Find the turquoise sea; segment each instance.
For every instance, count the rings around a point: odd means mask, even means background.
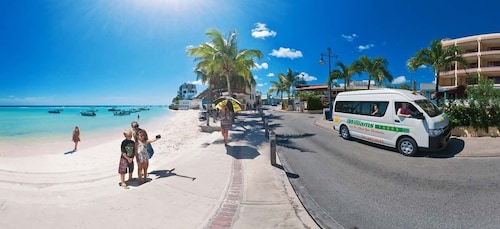
[[[159,117],[168,115],[168,107],[162,106],[0,106],[0,138],[2,141],[39,138],[43,138],[59,136],[69,138],[75,126],[79,126],[82,132],[86,133],[104,131],[111,129],[122,129],[129,128],[132,121],[146,122]],[[111,111],[107,110],[111,108],[115,108],[123,110],[127,110],[143,108],[141,111],[121,116],[117,116]],[[80,112],[90,110],[95,110],[95,116],[82,116]],[[49,113],[49,110],[55,110],[60,109],[60,113]]]

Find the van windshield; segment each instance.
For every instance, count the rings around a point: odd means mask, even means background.
[[[418,100],[414,101],[417,105],[421,107],[430,117],[434,117],[439,115],[442,114],[442,111],[436,106],[431,102],[429,100],[423,99],[425,100]]]

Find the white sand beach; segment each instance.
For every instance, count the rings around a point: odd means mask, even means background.
[[[23,150],[35,150],[48,153],[32,153],[21,157],[4,153],[0,158],[0,228],[61,228],[61,224],[74,228],[116,228],[126,226],[128,222],[140,220],[158,220],[147,218],[149,211],[168,211],[167,203],[155,202],[156,196],[161,195],[161,189],[157,186],[170,187],[159,182],[149,182],[140,186],[131,181],[129,191],[119,187],[118,165],[120,154],[120,145],[123,138],[122,131],[115,134],[103,133],[81,143],[80,150],[71,154],[64,154],[62,149],[71,149],[72,145],[71,141],[26,146]],[[157,178],[173,168],[167,165],[173,161],[182,166],[183,160],[198,155],[200,150],[190,152],[190,147],[195,146],[199,147],[205,141],[215,141],[221,137],[219,132],[204,133],[199,130],[198,112],[193,110],[187,111],[174,111],[166,117],[161,117],[147,124],[139,124],[151,135],[161,134],[162,138],[153,144],[155,155],[150,161],[149,172],[156,171],[158,176],[150,175]],[[207,200],[196,201],[202,204],[209,204],[219,199],[223,190],[214,191],[208,187]],[[193,181],[187,177],[177,176],[169,181],[186,183],[185,188],[196,188],[189,185]],[[216,189],[223,189],[227,181],[212,182]],[[13,150],[7,142],[0,142],[1,149]],[[160,199],[164,201],[175,201],[175,195]],[[182,223],[188,228],[197,227],[188,223]],[[134,178],[137,177],[137,165],[134,172]],[[207,214],[195,217],[206,217]],[[194,203],[178,203],[190,205]]]

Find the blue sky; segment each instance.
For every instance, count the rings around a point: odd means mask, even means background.
[[[389,63],[389,70],[398,83],[416,80],[418,84],[433,81],[432,69],[420,69],[413,73],[408,72],[405,63],[417,50],[427,47],[431,40],[499,32],[497,12],[500,7],[499,1],[476,1],[473,6],[470,1],[433,1],[429,0],[413,1],[389,0],[384,1],[264,0],[241,1],[237,0],[89,0],[83,1],[67,0],[0,1],[0,105],[102,105],[106,104],[157,105],[169,105],[182,83],[196,81],[193,58],[186,55],[187,48],[209,41],[204,32],[211,27],[225,34],[237,29],[240,49],[260,49],[264,55],[253,72],[258,84],[257,90],[266,93],[278,73],[286,73],[288,68],[303,74],[309,84],[325,84],[328,71],[328,65],[319,65],[320,54],[326,52],[329,46],[338,57],[332,60],[332,66],[337,60],[349,64],[362,55],[385,57]],[[366,80],[366,76],[354,77],[357,81]],[[199,92],[207,86],[199,85]]]

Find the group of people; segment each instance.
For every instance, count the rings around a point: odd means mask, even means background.
[[[132,130],[127,129],[123,131],[124,139],[121,144],[121,153],[118,172],[120,175],[120,186],[126,189],[129,189],[125,181],[125,174],[129,173],[128,174],[128,180],[133,180],[134,162],[135,157],[137,161],[137,172],[139,185],[145,182],[148,173],[149,159],[151,155],[148,151],[152,150],[151,144],[162,137],[159,135],[152,139],[149,139],[146,131],[140,128],[138,122],[134,121],[131,125]]]

